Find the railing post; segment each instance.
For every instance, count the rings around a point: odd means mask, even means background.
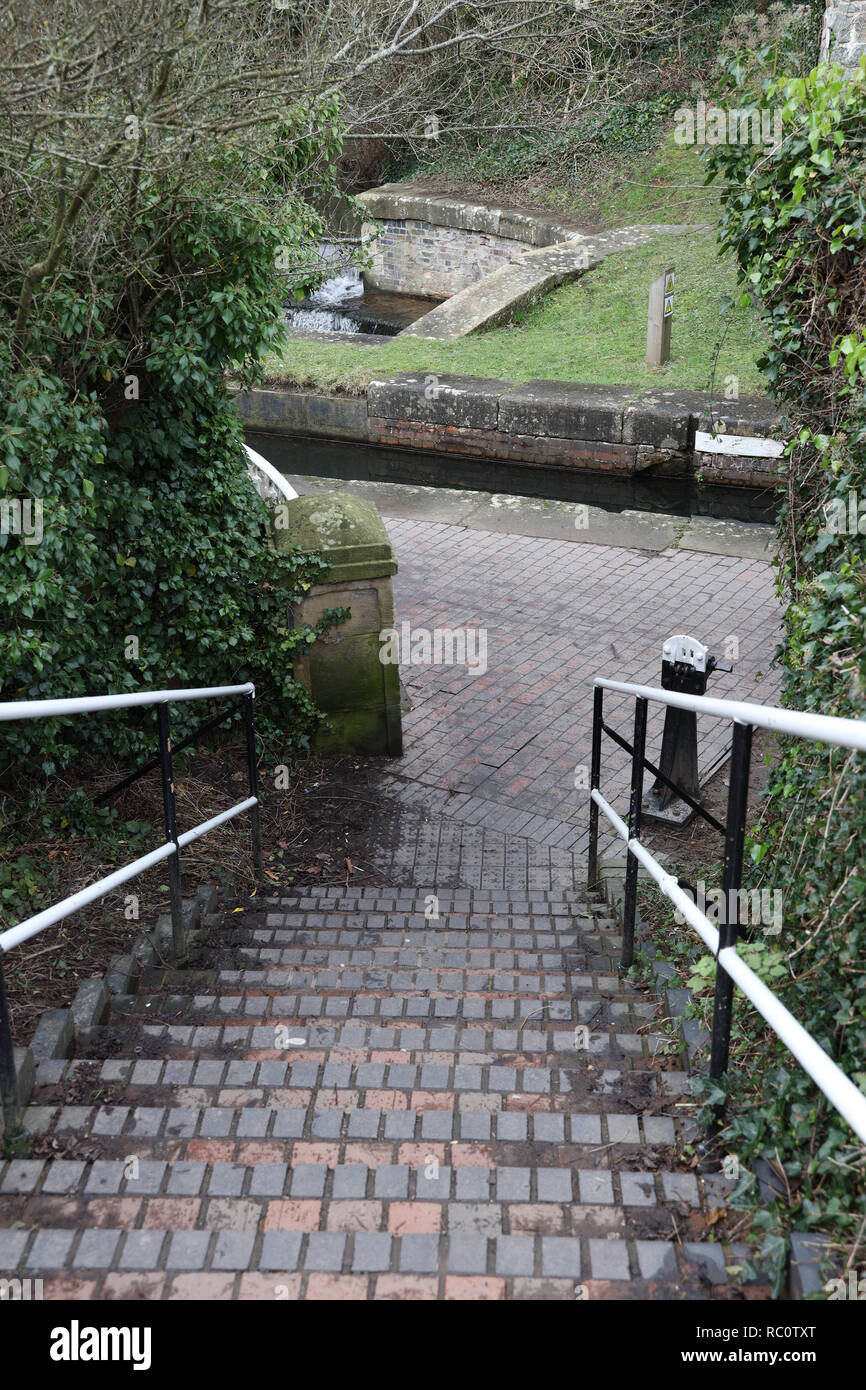
[[[24,1157],[29,1151],[29,1136],[23,1125],[19,1100],[10,1018],[3,969],[3,954],[0,950],[0,1102],[2,1106],[4,1127],[3,1132],[3,1148],[7,1157]]]
[[[258,798],[259,794],[254,722],[254,695],[246,694],[242,697],[244,714],[249,786],[249,795]],[[258,804],[250,810],[252,849],[256,873],[260,876],[263,872],[260,809]]]
[[[749,784],[752,735],[752,726],[734,721],[726,825],[725,849],[719,929],[719,950],[736,945],[739,925],[739,890],[741,886]],[[732,1018],[733,981],[721,965],[717,964],[711,1044],[710,1077],[719,1081],[727,1072]],[[716,1122],[721,1123],[724,1113],[724,1104],[716,1106]]]
[[[635,708],[630,803],[628,822],[629,838],[639,837],[642,798],[648,702],[645,698],[636,698]],[[628,970],[633,965],[638,867],[638,860],[630,851],[627,856],[623,906],[621,970]]]
[[[163,798],[166,839],[175,842],[175,854],[168,859],[173,956],[177,960],[184,960],[186,953],[186,947],[183,918],[180,849],[177,838],[176,808],[168,704],[164,702],[157,706],[159,758]]]
[[[596,686],[594,690],[590,780],[590,791],[599,789],[600,777],[603,707],[604,692],[602,687]],[[589,889],[596,888],[598,881],[598,854],[599,808],[590,796],[589,825],[589,838],[587,879]]]

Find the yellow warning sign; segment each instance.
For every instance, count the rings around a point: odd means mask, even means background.
[[[671,270],[666,273],[664,288],[664,293],[666,296],[672,294],[675,286],[675,272]]]
[[[673,311],[673,294],[666,294],[664,300],[663,318],[666,318],[672,315]]]

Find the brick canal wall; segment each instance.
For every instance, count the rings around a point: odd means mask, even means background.
[[[278,435],[338,440],[501,461],[532,466],[631,476],[645,471],[660,476],[700,475],[706,482],[764,489],[779,485],[774,459],[695,452],[695,432],[720,433],[720,404],[707,393],[657,390],[539,381],[518,385],[509,381],[457,376],[406,373],[370,383],[365,397],[340,397],[290,389],[252,391],[236,395],[236,404],[248,428]],[[777,411],[771,401],[760,397],[745,397],[725,403],[724,430],[725,434],[782,439]]]

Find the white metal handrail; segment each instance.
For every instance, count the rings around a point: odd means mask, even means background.
[[[166,842],[126,865],[0,934],[0,956],[108,893],[162,861],[178,855],[180,849],[244,812],[259,807],[258,795],[249,797],[210,819]],[[114,695],[0,703],[0,721],[53,717],[148,705],[166,705],[171,702],[243,696],[253,697],[256,689],[251,681],[237,685],[135,692]]]
[[[113,695],[29,701],[0,702],[0,721],[40,718],[50,718],[96,711],[211,698],[221,698],[255,693],[254,683],[248,682],[243,684],[219,687],[158,690]]]
[[[651,853],[636,839],[630,838],[625,824],[598,790],[592,790],[592,798],[625,842],[628,849],[644,866],[662,891],[696,930],[719,963],[735,982],[863,1142],[866,1143],[866,1097],[850,1080],[743,960],[734,946],[719,950],[719,931],[680,886],[674,876],[667,874]]]
[[[658,688],[600,678],[594,680],[595,687],[621,693],[686,710],[735,721],[828,744],[866,751],[866,722],[739,701],[687,694]]]
[[[710,1075],[718,1077],[726,1071],[730,1028],[730,989],[735,982],[862,1142],[866,1143],[866,1097],[737,953],[736,947],[737,913],[731,922],[729,906],[725,906],[721,932],[630,829],[639,825],[647,705],[649,701],[734,721],[734,760],[730,779],[726,840],[726,863],[742,863],[751,727],[759,727],[817,742],[866,752],[866,722],[738,701],[701,696],[596,677],[591,800],[622,838],[635,863],[627,872],[626,899],[631,901],[630,915],[624,907],[623,936],[634,939],[634,886],[638,863],[643,864],[653,880],[695,930],[717,960],[716,994]],[[600,791],[600,738],[605,726],[600,701],[605,690],[632,696],[636,700],[635,735],[632,757],[631,808],[628,825],[616,812]],[[597,810],[592,811],[590,834],[591,883],[597,863]],[[737,892],[740,881],[738,868],[733,887]],[[726,975],[729,980],[724,990],[719,983]]]
[[[142,706],[157,706],[158,758],[142,765],[110,792],[114,794],[159,765],[161,779],[166,839],[161,845],[41,912],[0,934],[0,1099],[4,1120],[3,1146],[11,1152],[27,1151],[29,1143],[22,1121],[10,1020],[2,962],[11,950],[157,864],[168,860],[173,954],[181,960],[186,951],[181,879],[180,849],[246,811],[250,812],[253,856],[257,872],[261,872],[262,864],[257,767],[253,707],[255,688],[252,682],[226,686],[131,692],[115,695],[0,703],[0,721],[52,718]],[[179,835],[177,827],[169,712],[170,703],[240,696],[245,728],[249,794],[244,800]],[[199,726],[187,743],[226,720],[223,713]]]

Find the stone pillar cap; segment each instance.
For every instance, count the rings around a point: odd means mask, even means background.
[[[277,550],[287,550],[295,546],[307,551],[319,551],[331,566],[322,582],[328,583],[392,575],[398,571],[392,545],[374,503],[347,493],[329,492],[305,495],[286,502],[280,510],[288,523],[273,532]]]

